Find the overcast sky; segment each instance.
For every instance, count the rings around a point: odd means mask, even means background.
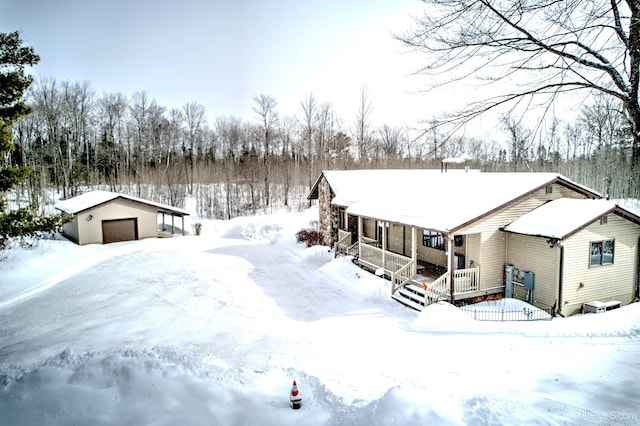
[[[187,0],[0,0],[0,32],[21,31],[24,43],[34,47],[42,59],[32,72],[36,75],[74,82],[89,81],[96,92],[121,92],[128,96],[138,91],[145,91],[163,106],[180,108],[189,101],[205,105],[209,118],[234,115],[250,121],[255,118],[252,97],[262,93],[273,96],[277,100],[281,114],[299,114],[301,101],[311,92],[321,101],[331,101],[347,126],[355,119],[361,85],[367,84],[374,110],[376,124],[411,124],[429,114],[433,105],[442,102],[414,92],[421,88],[420,77],[410,76],[419,64],[419,56],[403,54],[403,48],[390,34],[410,29],[415,15],[422,12],[424,5],[417,0],[229,0],[223,1]]]

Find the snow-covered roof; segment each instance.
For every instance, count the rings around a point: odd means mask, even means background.
[[[562,198],[547,203],[520,217],[504,228],[505,231],[521,234],[559,239],[564,239],[604,216],[612,212],[620,214],[631,219],[636,216],[635,222],[640,220],[634,213],[621,207],[613,201],[598,199],[582,199]]]
[[[55,204],[55,208],[69,214],[76,214],[93,207],[100,205],[118,198],[122,198],[133,201],[153,206],[159,210],[180,215],[189,215],[188,211],[164,204],[155,202],[124,194],[107,191],[98,190],[94,190],[66,200],[61,201]]]
[[[335,194],[332,204],[347,207],[357,202],[367,199],[379,199],[381,194],[391,194],[406,187],[410,191],[416,191],[418,187],[437,178],[443,173],[438,169],[402,169],[400,170],[349,170],[327,171],[323,173]],[[452,175],[464,174],[463,170],[448,171]],[[479,173],[474,170],[468,173]]]
[[[547,185],[558,183],[574,189],[589,197],[601,197],[598,193],[556,173],[482,173],[475,171],[454,170],[443,173],[439,170],[353,170],[351,171],[327,171],[323,173],[335,194],[332,204],[346,207],[349,214],[374,218],[387,221],[446,232],[455,230]]]

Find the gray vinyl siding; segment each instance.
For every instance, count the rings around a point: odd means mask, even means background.
[[[638,240],[640,236],[640,226],[613,214],[609,214],[605,225],[598,220],[564,241],[565,253],[562,301],[563,299],[562,313],[567,316],[581,311],[583,303],[597,300],[603,302],[613,300],[620,301],[623,305],[631,302],[635,295],[637,283],[638,251]],[[614,264],[590,266],[591,241],[615,240],[614,247]]]
[[[520,200],[485,218],[481,219],[458,231],[465,234],[476,233],[481,233],[481,257],[479,261],[480,271],[480,288],[490,288],[503,284],[504,268],[506,257],[506,234],[499,230],[514,220],[538,207],[546,202],[560,198],[586,198],[582,195],[557,184],[553,184],[551,193],[546,193],[546,188],[542,188],[524,199]]]
[[[521,271],[532,271],[535,275],[534,289],[532,294],[533,300],[533,304],[542,308],[546,308],[556,305],[558,291],[559,263],[560,250],[557,246],[551,249],[544,238],[512,234],[507,234],[507,264],[512,265]]]

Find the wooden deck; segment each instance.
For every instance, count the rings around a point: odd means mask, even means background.
[[[418,265],[414,259],[380,248],[375,240],[359,242],[351,245],[351,234],[345,231],[340,231],[338,241],[335,246],[335,253],[354,256],[360,266],[390,280],[391,284],[391,296],[396,300],[415,309],[421,310],[425,307],[443,300],[453,303],[490,294],[500,293],[504,290],[504,286],[500,286],[489,289],[480,289],[479,284],[479,268],[473,268],[454,270],[454,286],[453,301],[451,300],[450,273],[442,268],[428,265]]]

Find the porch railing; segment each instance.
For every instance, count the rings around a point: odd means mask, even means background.
[[[469,268],[467,269],[463,269],[455,270],[454,273],[455,293],[466,293],[476,291],[478,290],[478,268]]]
[[[412,281],[416,274],[416,267],[415,262],[408,258],[405,259],[408,259],[408,263],[391,274],[391,294],[393,295],[400,288]]]
[[[431,283],[424,291],[424,307],[428,306],[434,303],[437,303],[442,300],[450,300],[450,294],[448,280],[448,274],[444,274]]]
[[[479,268],[470,268],[466,269],[454,270],[454,295],[472,292],[478,290],[479,276],[478,278]],[[429,285],[425,293],[425,306],[435,303],[441,300],[450,300],[450,292],[449,273],[448,271]]]
[[[369,246],[373,246],[379,248],[380,248],[380,243],[378,240],[364,236],[362,236],[362,242],[367,245]]]
[[[361,244],[359,262],[373,268],[380,268],[384,269],[385,273],[389,275],[396,272],[408,264],[413,262],[411,258],[404,256],[367,244]],[[411,271],[415,277],[415,268]]]
[[[340,229],[338,231],[338,240],[335,245],[334,254],[348,254],[348,250],[351,245],[351,241],[352,235],[349,231],[345,231]]]

